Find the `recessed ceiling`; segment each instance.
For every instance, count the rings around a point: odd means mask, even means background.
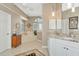
[[[62,3],[62,11],[65,11],[70,9],[72,8],[69,8],[68,4],[70,4],[70,3]],[[72,7],[79,7],[79,3],[71,3],[72,4],[70,5],[74,5],[70,7]]]
[[[42,16],[42,7],[43,3],[16,3],[16,7],[17,6],[25,13],[29,16]],[[62,11],[65,11],[70,9],[72,9],[68,7],[68,4],[70,3],[62,3]],[[74,7],[79,7],[79,3],[73,3]],[[53,4],[53,3],[52,2],[52,4]],[[71,4],[72,4],[72,3],[71,2]],[[72,5],[72,7],[73,7],[73,6]]]
[[[29,16],[42,16],[42,3],[19,3],[21,4],[16,4],[19,8],[20,6],[20,10],[21,9]]]

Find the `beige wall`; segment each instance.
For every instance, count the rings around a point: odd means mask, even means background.
[[[48,4],[43,4],[43,26],[42,39],[42,43],[44,47],[47,43],[47,36],[48,26],[48,22],[50,14],[51,7],[50,6],[52,5]]]
[[[14,4],[12,3],[3,3],[5,4],[0,4],[1,5],[10,10],[9,14],[10,13],[12,12],[12,15],[14,13],[18,15],[22,15],[23,17],[28,18],[30,16],[27,15]]]
[[[65,23],[68,24],[68,26],[66,26],[66,30],[65,28],[66,33],[64,33],[69,35],[69,33],[75,34],[73,35],[79,35],[79,7],[76,7],[75,10],[75,12],[72,12],[71,9],[67,10],[62,13],[63,15],[62,14],[62,19],[65,20]],[[75,17],[73,16],[78,16],[78,29],[69,29],[69,22],[69,17]],[[78,36],[78,37],[79,37],[79,36]]]
[[[27,20],[28,16],[27,15],[23,13],[20,9],[13,4],[0,4],[0,10],[1,10],[10,14],[11,16],[11,29],[13,34],[13,30],[14,32],[16,28],[16,24],[19,23],[20,19],[20,16],[22,16],[26,18]]]
[[[79,8],[78,6],[75,10],[75,12],[72,12],[70,8],[69,10],[63,12],[62,15],[63,13],[62,17],[63,15],[63,19],[69,19],[69,17],[78,16],[79,18]]]
[[[48,33],[49,29],[48,31],[49,20],[52,19],[61,19],[61,4],[57,3],[59,4],[51,3],[53,4],[49,3],[47,4],[43,4],[43,18],[44,22],[43,20],[43,26],[42,39],[42,43],[45,47],[47,44],[48,36],[49,34]],[[52,16],[52,8],[53,8],[55,12],[55,16]]]
[[[18,22],[19,24],[20,17],[18,15],[14,14],[12,15],[11,16],[11,26],[12,32],[16,31],[17,30],[16,25]]]

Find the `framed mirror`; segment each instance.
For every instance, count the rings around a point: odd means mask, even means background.
[[[78,16],[73,16],[75,17],[70,17],[69,20],[69,29],[78,29]]]

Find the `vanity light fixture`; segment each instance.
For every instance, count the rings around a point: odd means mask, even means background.
[[[71,12],[75,12],[75,10],[74,3],[68,3],[67,6],[68,4],[68,9],[71,9]]]
[[[55,16],[55,12],[56,4],[51,6],[53,7],[51,8],[52,10],[52,16]]]
[[[53,10],[52,12],[52,16],[55,16],[55,12]]]
[[[75,7],[73,2],[72,6],[72,10],[71,8],[72,12],[75,12]]]
[[[72,12],[75,12],[75,7],[72,7]]]

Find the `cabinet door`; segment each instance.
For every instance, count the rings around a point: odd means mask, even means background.
[[[21,35],[17,35],[17,45],[18,47],[21,43]]]
[[[17,37],[18,36],[14,35],[12,37],[12,48],[15,48],[17,45]]]
[[[49,55],[51,56],[55,55],[55,39],[53,38],[49,38],[48,43],[48,47]]]
[[[67,53],[68,56],[79,56],[79,49],[78,48],[70,47],[69,46]]]
[[[67,54],[67,50],[66,50],[64,45],[56,43],[56,56],[66,56]]]

